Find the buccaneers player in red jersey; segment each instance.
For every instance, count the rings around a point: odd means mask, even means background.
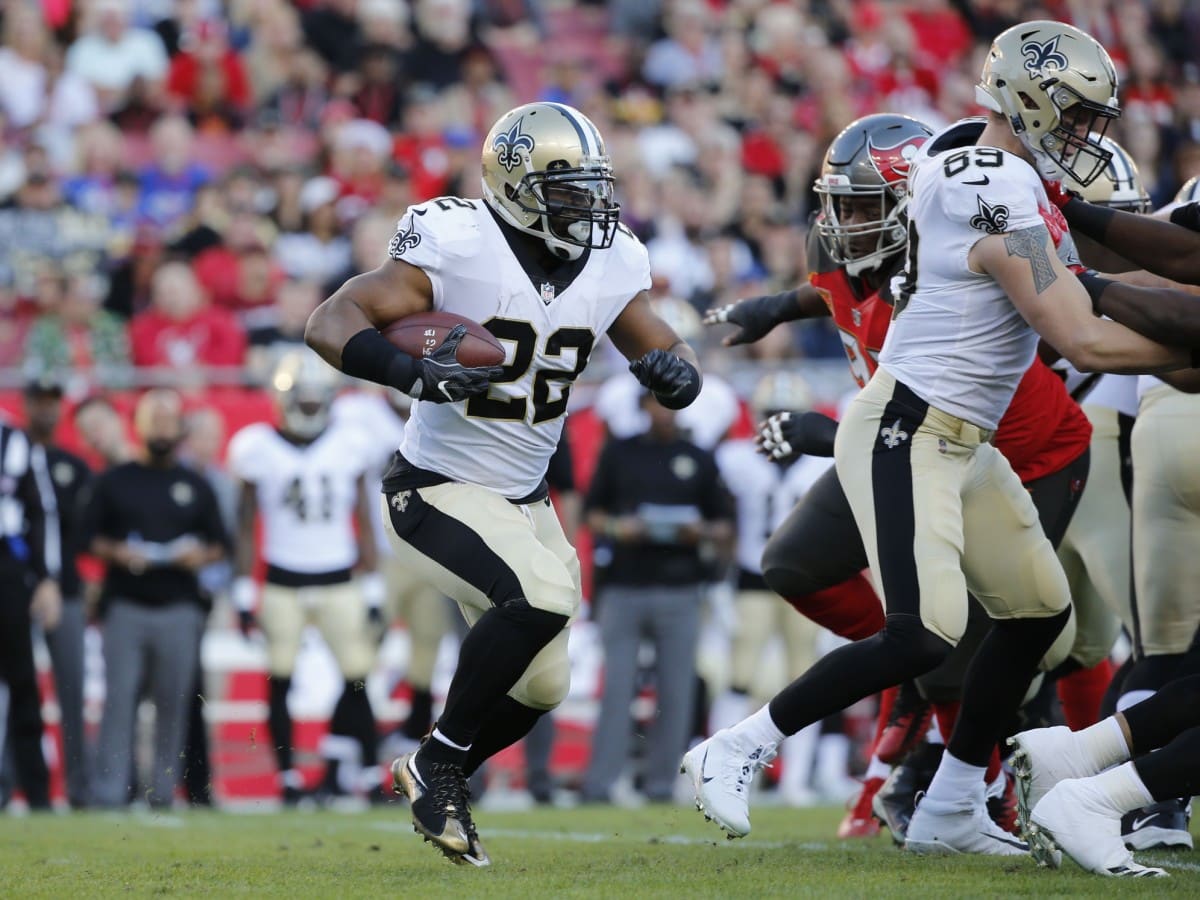
[[[861,388],[874,373],[892,314],[891,280],[904,268],[908,165],[931,132],[923,123],[901,115],[877,114],[854,121],[830,144],[816,188],[823,208],[809,235],[809,283],[784,293],[750,299],[708,312],[705,323],[740,326],[725,342],[728,346],[756,341],[783,321],[829,316],[838,327],[853,376]],[[835,470],[830,468],[769,541],[763,557],[763,572],[768,585],[804,614],[843,637],[857,640],[877,632],[885,623],[880,602],[861,573],[867,566],[866,554]],[[883,698],[873,763],[860,797],[839,828],[839,837],[872,835],[879,830],[871,815],[872,800],[892,764],[914,750],[907,767],[901,765],[875,809],[901,841],[922,772],[934,773],[940,748],[920,746],[933,707],[943,734],[949,738],[967,662],[990,625],[978,604],[973,602],[966,633],[945,665]],[[1049,540],[1058,545],[1080,497],[1087,477],[1091,425],[1056,375],[1039,360],[1026,373],[994,440],[1031,493]],[[783,460],[797,454],[832,455],[837,423],[815,411],[801,415],[782,413],[762,424],[759,445],[772,458]],[[1072,641],[1073,629],[1067,626],[1051,654],[1061,663]],[[1012,810],[1002,794],[993,808],[1001,824],[1012,825]],[[1007,787],[1000,780],[998,755],[989,774],[997,791]],[[788,701],[786,690],[772,701],[772,715]],[[1052,233],[1068,240],[1064,223]]]

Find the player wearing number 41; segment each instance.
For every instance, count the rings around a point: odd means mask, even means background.
[[[287,699],[304,626],[314,623],[329,647],[344,679],[344,689],[331,718],[330,731],[321,744],[327,763],[325,790],[332,795],[379,791],[376,726],[363,683],[372,666],[382,626],[381,606],[386,593],[382,576],[378,573],[365,474],[373,466],[376,450],[363,430],[348,424],[329,424],[339,376],[310,351],[304,348],[284,355],[273,374],[270,386],[280,415],[277,428],[262,422],[245,427],[232,438],[228,454],[229,471],[240,482],[233,599],[244,636],[258,625],[266,639],[269,683],[268,723],[277,763],[282,798],[287,805],[300,799],[303,783],[293,761],[292,726]],[[255,615],[257,589],[250,575],[255,558],[255,518],[262,518],[265,581]]]
[[[1093,315],[1088,293],[1066,267],[1071,243],[1054,241],[1042,210],[1051,208],[1038,175],[1070,170],[1083,183],[1099,174],[1108,160],[1097,138],[1118,114],[1116,73],[1105,50],[1085,33],[1060,23],[1039,20],[1013,27],[995,39],[976,95],[991,112],[982,130],[962,122],[931,138],[916,155],[909,177],[907,268],[875,375],[846,411],[838,429],[834,460],[885,602],[886,622],[880,634],[828,654],[792,687],[807,699],[810,722],[881,689],[929,671],[944,659],[963,622],[969,589],[994,621],[965,678],[961,711],[938,771],[908,826],[907,846],[915,851],[1023,854],[1025,846],[992,825],[986,812],[983,777],[990,754],[1043,657],[1069,619],[1068,585],[1030,497],[990,439],[1035,354],[1039,333],[1079,369],[1134,372],[1165,371],[1189,365],[1190,351],[1163,346]],[[745,796],[734,791],[736,779],[715,777],[700,784],[701,802],[712,812],[745,821]],[[767,708],[748,721],[747,743],[776,744],[785,736]]]
[[[632,374],[666,406],[678,409],[692,403],[702,385],[695,354],[651,309],[649,259],[641,243],[619,221],[612,166],[600,134],[586,116],[562,104],[534,103],[509,110],[494,126],[482,145],[483,200],[441,198],[413,207],[403,216],[383,266],[347,281],[310,319],[306,339],[324,358],[348,374],[400,389],[418,398],[384,490],[396,553],[412,573],[456,600],[470,625],[437,727],[418,751],[393,763],[395,786],[411,799],[414,827],[456,863],[488,864],[471,816],[466,778],[490,756],[521,738],[545,712],[560,704],[568,689],[567,625],[580,607],[579,563],[547,498],[544,474],[563,427],[570,388],[597,341],[607,334],[631,363]],[[504,367],[465,369],[450,352],[416,360],[393,346],[379,331],[402,317],[431,310],[450,312],[480,322],[509,349]]]

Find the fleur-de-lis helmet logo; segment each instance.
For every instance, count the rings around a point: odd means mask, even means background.
[[[508,131],[500,133],[494,138],[492,149],[497,152],[497,162],[510,173],[518,166],[522,164],[523,154],[532,153],[535,146],[534,138],[521,130],[524,117],[520,117]]]
[[[1061,71],[1068,67],[1069,61],[1064,53],[1058,51],[1058,45],[1061,35],[1055,35],[1044,43],[1031,40],[1021,45],[1021,52],[1024,59],[1024,67],[1029,73],[1031,79],[1035,79],[1045,74],[1047,70]]]

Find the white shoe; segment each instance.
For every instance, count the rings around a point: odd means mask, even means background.
[[[776,757],[777,743],[757,744],[743,738],[731,730],[725,728],[690,750],[683,758],[681,771],[689,777],[695,796],[696,807],[733,838],[746,836],[751,830],[748,807],[748,791],[755,773]]]
[[[1113,808],[1104,792],[1088,778],[1063,780],[1049,790],[1032,811],[1028,832],[1032,855],[1040,864],[1058,867],[1063,852],[1086,870],[1109,877],[1164,877],[1167,873],[1161,869],[1145,867],[1135,862],[1132,854],[1124,845],[1121,833],[1121,813]]]
[[[1029,851],[1028,845],[1002,829],[991,820],[981,790],[979,797],[962,799],[952,802],[941,802],[924,797],[919,800],[906,832],[905,849],[920,854],[976,854],[1002,856],[1025,856]]]
[[[1082,758],[1073,732],[1064,725],[1023,731],[1007,740],[1014,749],[1010,762],[1015,777],[1018,808],[1018,823],[1021,833],[1025,834],[1031,812],[1045,795],[1059,782],[1065,779],[1082,778],[1097,774],[1093,766]]]

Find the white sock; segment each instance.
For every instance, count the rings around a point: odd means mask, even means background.
[[[455,743],[445,736],[439,729],[435,727],[432,733],[433,738],[450,747],[463,752],[469,751],[471,745],[462,746]]]
[[[969,765],[953,756],[950,752],[946,751],[937,770],[926,794],[926,799],[942,803],[960,802],[964,799],[982,798],[986,771],[986,767]]]
[[[1130,759],[1131,752],[1120,726],[1114,717],[1110,717],[1074,734],[1081,754],[1097,773]]]
[[[778,744],[783,742],[787,736],[779,728],[771,717],[768,704],[763,706],[757,711],[733,727],[732,732],[758,745],[764,745],[772,743]]]
[[[1152,690],[1133,690],[1123,694],[1118,698],[1116,706],[1117,711],[1122,712],[1126,709],[1152,697],[1156,692]]]
[[[1099,774],[1090,779],[1102,792],[1118,816],[1154,804],[1154,799],[1143,783],[1132,762],[1127,762]]]
[[[886,779],[891,773],[891,766],[881,761],[876,755],[872,755],[865,774],[865,779],[878,778]]]

